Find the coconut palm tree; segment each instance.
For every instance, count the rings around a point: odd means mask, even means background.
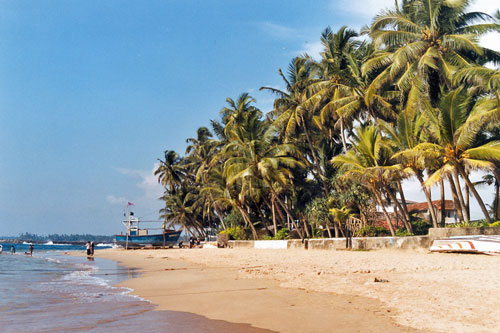
[[[292,221],[299,232],[301,231],[296,224],[290,209],[275,189],[273,184],[277,183],[283,186],[287,185],[293,176],[292,169],[298,167],[302,167],[303,163],[298,160],[299,152],[297,148],[292,144],[287,143],[283,144],[276,143],[276,128],[261,121],[247,118],[248,122],[230,129],[231,136],[231,141],[225,146],[221,152],[225,157],[224,172],[228,186],[240,181],[241,189],[240,196],[244,197],[254,187],[256,183],[262,182],[287,214],[292,217]]]
[[[385,208],[384,202],[382,198],[383,191],[389,191],[389,184],[394,177],[394,175],[400,171],[400,166],[391,164],[390,159],[390,151],[384,143],[382,137],[374,125],[371,125],[357,128],[353,136],[352,149],[345,154],[336,156],[332,160],[333,164],[345,172],[344,177],[351,177],[360,180],[366,187],[372,191],[387,220],[391,235],[395,236],[395,231],[390,217]]]
[[[418,90],[422,98],[429,94],[431,104],[436,105],[441,89],[451,90],[454,73],[459,69],[489,60],[499,62],[500,54],[494,51],[482,47],[478,44],[480,36],[491,31],[499,31],[499,26],[495,18],[485,13],[479,12],[466,12],[470,0],[403,0],[400,6],[397,1],[394,9],[386,10],[375,16],[369,30],[369,34],[376,46],[384,50],[380,54],[364,64],[364,72],[368,73],[374,70],[382,70],[379,75],[382,81],[393,81],[401,91]]]
[[[431,184],[437,181],[452,170],[456,171],[464,180],[466,184],[476,199],[487,221],[490,222],[490,216],[483,201],[469,178],[469,172],[475,170],[495,170],[494,162],[500,161],[500,140],[492,140],[486,143],[477,140],[480,133],[489,126],[498,126],[500,119],[500,109],[495,98],[488,96],[475,100],[468,95],[464,88],[458,88],[443,96],[437,109],[428,109],[426,113],[430,133],[435,143],[428,142],[417,145],[414,150],[424,153],[438,154],[442,160],[443,166],[432,175],[426,183]]]
[[[162,184],[169,193],[174,193],[180,187],[184,177],[185,177],[185,171],[182,164],[182,160],[175,151],[169,150],[164,151],[164,160],[158,159],[160,163],[156,170],[154,171],[154,175],[158,177],[158,182]]]
[[[285,143],[293,142],[297,143],[302,134],[305,138],[305,142],[307,146],[307,152],[311,159],[314,166],[313,174],[318,181],[323,187],[324,194],[328,195],[329,190],[325,181],[325,174],[321,167],[319,158],[315,148],[315,144],[312,131],[314,111],[314,106],[310,99],[311,95],[308,87],[317,80],[314,76],[314,69],[313,62],[307,57],[296,57],[290,62],[286,77],[280,68],[279,73],[286,86],[285,92],[274,87],[261,87],[260,90],[266,90],[274,93],[277,97],[274,102],[274,108],[268,116],[272,119],[275,127],[279,130],[280,138]]]

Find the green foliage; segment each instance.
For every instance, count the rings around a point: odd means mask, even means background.
[[[488,227],[491,225],[484,220],[480,220],[478,221],[472,221],[466,222],[466,221],[449,225],[447,225],[447,227],[452,228],[465,228],[484,227]]]
[[[420,219],[415,221],[414,221],[410,224],[412,224],[413,234],[416,235],[427,235],[428,233],[428,231],[431,226],[427,221]]]
[[[382,227],[378,227],[370,226],[367,225],[359,230],[356,234],[357,237],[370,237],[387,236],[390,234],[389,233],[386,229]]]
[[[247,235],[244,229],[238,226],[234,227],[232,227],[227,229],[220,232],[222,234],[228,234],[231,240],[243,240],[248,239]]]
[[[274,239],[279,240],[283,240],[288,239],[289,235],[289,230],[287,228],[283,228],[279,230],[274,238]]]
[[[500,227],[500,221],[495,221],[497,222],[494,222],[488,225],[491,227]]]
[[[401,237],[414,236],[414,234],[409,232],[405,229],[398,229],[396,232],[396,236],[399,237]]]
[[[234,210],[233,210],[225,217],[224,221],[226,225],[228,228],[242,226],[244,225],[244,221],[243,218],[240,213],[239,213]]]
[[[318,228],[319,226],[328,227],[327,222],[329,218],[329,205],[330,203],[328,198],[319,197],[312,200],[306,207],[306,217],[309,223]]]

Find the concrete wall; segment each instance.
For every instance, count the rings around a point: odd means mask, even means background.
[[[482,235],[500,235],[500,227],[475,227],[471,228],[429,228],[429,238],[433,240],[438,239],[448,238],[454,236]]]
[[[341,250],[346,248],[346,243],[345,238],[330,238],[328,239],[321,239],[295,240],[277,241],[273,240],[265,241],[229,241],[229,247],[238,248],[245,248],[276,249],[278,248],[322,250]],[[361,237],[352,239],[352,249],[382,249],[386,248],[401,249],[416,249],[420,248],[429,249],[431,242],[430,238],[426,236],[414,236],[410,237]]]
[[[254,248],[267,249],[286,249],[288,248],[286,240],[256,240],[258,241],[254,241]]]

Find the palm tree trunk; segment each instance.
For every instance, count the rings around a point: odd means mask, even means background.
[[[344,130],[344,124],[343,117],[340,117],[340,122],[341,130],[340,128],[341,133],[341,137],[344,150],[345,154],[347,152],[347,148],[345,135]]]
[[[299,220],[302,221],[306,235],[307,238],[310,238],[311,236],[308,226],[307,220],[303,214],[299,212]]]
[[[227,229],[227,225],[226,227],[223,216],[218,205],[219,204],[215,204],[214,207],[218,217],[221,222],[223,229],[225,230]]]
[[[277,228],[276,218],[275,205],[275,201],[273,197],[272,202],[272,215],[273,225],[274,233],[275,237],[278,231]]]
[[[388,186],[385,186],[386,191],[397,208],[402,212],[401,216],[402,216],[403,223],[408,232],[412,233],[412,229],[411,225],[407,219],[407,218],[404,213],[403,209],[400,204],[396,197],[392,191]],[[397,213],[395,210],[396,215],[397,217]]]
[[[330,238],[332,238],[331,230],[330,230],[331,228],[328,217],[325,221],[326,221],[326,224],[328,236]]]
[[[470,217],[468,213],[466,208],[465,203],[461,189],[460,182],[458,174],[458,171],[455,169],[453,173],[454,178],[456,185],[458,197],[459,198],[463,213],[465,221],[468,222],[470,221]]]
[[[293,216],[288,208],[283,202],[281,199],[276,193],[274,189],[271,185],[270,181],[268,181],[267,179],[265,180],[275,198],[279,201],[278,202],[282,207],[285,211],[291,218],[292,223],[296,229],[298,233],[300,238],[303,238],[303,234],[296,224],[295,220],[294,220]]]
[[[372,191],[374,194],[376,198],[378,203],[383,211],[384,215],[386,218],[391,234],[392,237],[395,237],[395,233],[393,225],[389,215],[388,214],[385,208],[384,204],[380,195],[377,189],[375,189],[372,185]]]
[[[239,205],[237,207],[239,211],[247,225],[249,225],[251,229],[254,240],[256,240],[258,239],[258,235],[256,230],[255,227],[251,221],[250,217],[245,209]]]
[[[401,201],[401,205],[404,211],[404,213],[408,221],[410,222],[410,216],[407,207],[406,199],[405,198],[403,189],[401,183],[402,182],[398,179],[396,182],[398,187],[398,191],[400,195]]]
[[[446,214],[445,205],[445,197],[444,180],[441,178],[440,177],[439,184],[440,182],[441,205],[440,224],[441,228],[445,226],[445,212]]]
[[[458,214],[459,219],[460,223],[464,221],[463,210],[460,202],[458,198],[456,187],[452,176],[448,174],[447,177],[448,177],[448,181],[450,185],[450,189],[452,194],[452,196],[454,203],[455,208]]]
[[[314,161],[316,170],[318,177],[317,177],[319,182],[323,185],[323,189],[325,196],[328,196],[329,194],[328,188],[326,183],[323,179],[323,175],[315,149],[313,148],[312,141],[310,137],[308,129],[303,115],[301,115],[301,119],[304,130],[305,136],[306,134],[306,139]]]
[[[500,184],[500,176],[498,168],[497,169],[496,167],[492,170],[495,177],[495,193],[494,206],[493,208],[495,220],[499,220],[500,219],[499,214],[499,210],[500,204],[499,206]]]
[[[491,224],[491,219],[484,203],[474,186],[470,180],[467,174],[463,168],[459,163],[456,167],[458,171],[462,177],[465,181],[470,190],[473,194],[483,213],[487,222]]]
[[[437,220],[436,213],[434,207],[432,203],[432,199],[431,194],[428,189],[424,182],[422,175],[417,171],[415,173],[421,185],[423,191],[426,197],[426,199],[428,206],[429,211],[431,215],[431,222],[434,228],[437,228]]]
[[[468,185],[466,183],[465,190],[465,208],[467,212],[467,214],[470,218],[470,189]]]

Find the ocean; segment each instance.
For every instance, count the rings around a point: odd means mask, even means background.
[[[3,244],[3,252],[0,256],[0,329],[1,333],[12,332],[69,332],[73,331],[88,332],[247,332],[261,332],[265,331],[247,325],[235,324],[222,321],[210,320],[198,315],[169,311],[154,311],[155,306],[146,300],[130,295],[130,289],[115,287],[118,282],[135,277],[138,273],[132,269],[121,266],[112,261],[99,258],[90,260],[86,257],[68,256],[67,251],[84,251],[82,246],[44,244],[34,246],[33,257],[24,254],[30,249],[28,244],[15,244],[16,254],[10,255],[11,244]],[[96,246],[96,253],[101,248],[107,246]]]

